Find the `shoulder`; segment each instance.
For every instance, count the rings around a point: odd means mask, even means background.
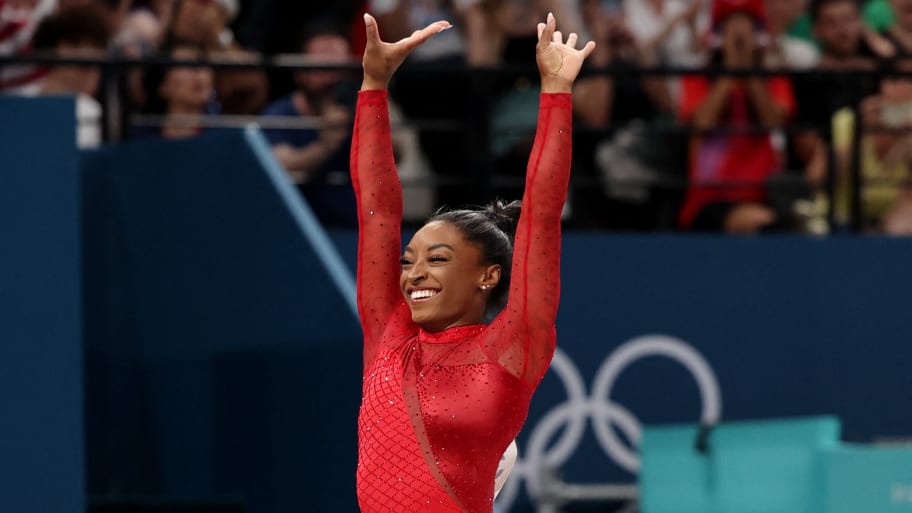
[[[289,116],[296,115],[291,94],[274,101],[265,107],[262,112],[263,115],[282,116]]]

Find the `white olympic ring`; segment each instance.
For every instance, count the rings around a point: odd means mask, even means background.
[[[611,401],[610,393],[621,372],[635,361],[648,356],[661,356],[669,358],[682,365],[695,378],[702,401],[701,421],[707,423],[717,422],[721,415],[721,396],[717,379],[711,367],[697,350],[680,339],[665,335],[644,335],[630,340],[615,349],[604,361],[594,377],[591,397],[587,397],[582,375],[567,355],[557,348],[550,370],[562,381],[568,400],[551,409],[532,428],[525,448],[520,447],[520,454],[508,480],[496,501],[499,511],[508,511],[519,493],[521,482],[525,480],[530,496],[537,497],[540,490],[539,473],[543,468],[556,469],[564,465],[576,451],[585,433],[587,420],[591,419],[596,438],[606,455],[624,470],[635,474],[639,469],[639,459],[634,450],[623,443],[612,426],[616,426],[630,443],[637,447],[641,436],[641,426],[635,416],[624,407]],[[549,449],[548,444],[563,427],[562,435]]]

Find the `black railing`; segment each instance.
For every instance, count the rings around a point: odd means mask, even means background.
[[[281,70],[287,71],[308,70],[350,71],[353,75],[360,74],[361,66],[357,59],[347,63],[328,63],[298,55],[248,56],[225,59],[181,60],[152,57],[137,59],[113,56],[100,59],[62,58],[50,55],[0,56],[0,67],[29,64],[98,66],[102,68],[104,78],[100,95],[103,105],[103,124],[106,143],[117,143],[124,138],[125,126],[159,125],[163,118],[126,112],[122,78],[130,69],[151,67],[196,66],[218,69]],[[472,171],[459,177],[439,176],[435,178],[436,185],[463,185],[485,198],[501,187],[522,187],[522,177],[496,172],[489,135],[513,131],[511,127],[491,127],[494,79],[525,77],[534,82],[538,71],[532,66],[510,65],[475,68],[447,65],[423,64],[419,67],[407,63],[397,74],[403,79],[437,75],[468,76],[474,89],[469,92],[475,101],[470,126],[448,120],[408,120],[409,126],[422,130],[447,132],[466,131],[471,134],[466,150]],[[866,78],[899,77],[912,78],[912,71],[876,70],[842,71],[771,69],[705,69],[658,67],[644,68],[610,65],[605,67],[584,69],[582,76],[599,74],[616,77],[697,76],[778,77],[826,79],[836,87]],[[850,184],[851,194],[848,229],[859,232],[863,226],[863,179],[860,167],[860,151],[863,132],[874,130],[906,130],[863,127],[858,102],[852,105],[856,122],[851,147]],[[283,119],[255,116],[220,115],[194,118],[193,122],[219,126],[241,126],[254,122],[268,128],[315,128],[320,122],[315,118]],[[790,134],[815,130],[828,142],[828,170],[825,184],[804,184],[812,188],[825,188],[829,201],[828,223],[834,227],[833,207],[836,203],[835,165],[830,127],[789,124],[775,131]],[[770,133],[771,129],[759,125],[705,129],[679,124],[652,127],[659,133],[683,137],[713,133],[754,134]],[[685,170],[677,176],[665,176],[649,181],[647,186],[680,192],[692,185]],[[577,134],[609,135],[619,127],[615,125],[598,129],[577,126]],[[574,178],[573,188],[598,188],[602,181],[593,177]],[[729,187],[746,185],[729,183],[712,184],[704,182],[700,185]],[[645,185],[633,178],[631,185]]]

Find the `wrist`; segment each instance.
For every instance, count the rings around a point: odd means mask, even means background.
[[[388,81],[384,81],[375,79],[365,76],[362,82],[361,91],[372,90],[387,90],[388,86]]]
[[[553,79],[542,79],[541,86],[541,93],[571,93],[573,82],[563,79]]]

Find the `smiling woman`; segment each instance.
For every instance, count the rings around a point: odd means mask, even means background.
[[[393,160],[386,92],[392,74],[412,50],[434,34],[450,27],[448,22],[437,22],[395,43],[381,42],[375,20],[366,14],[367,45],[364,56],[364,80],[357,107],[351,159],[352,175],[359,211],[358,305],[364,336],[364,375],[359,426],[358,499],[362,512],[492,512],[498,461],[524,423],[532,395],[548,368],[555,349],[555,322],[559,291],[560,217],[569,181],[571,144],[571,87],[593,43],[577,51],[575,33],[564,40],[552,15],[538,27],[537,60],[542,82],[537,133],[529,162],[522,211],[512,238],[519,203],[495,204],[485,210],[459,210],[436,213],[414,236],[400,254],[402,191]],[[487,311],[501,308],[506,295],[506,305],[488,325],[484,323]]]

